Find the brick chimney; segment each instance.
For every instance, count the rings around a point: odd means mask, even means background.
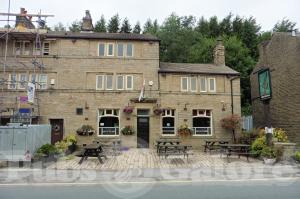
[[[220,66],[225,66],[225,47],[224,47],[222,39],[219,37],[217,40],[217,44],[214,50],[214,64]]]
[[[93,26],[92,20],[89,10],[86,10],[86,15],[84,18],[83,16],[81,29],[83,31],[93,31],[94,27]]]
[[[25,8],[20,8],[20,12],[21,16],[16,16],[16,22],[15,26],[18,30],[27,29],[35,29],[35,27],[32,22],[30,17],[25,16],[27,15],[27,10],[26,12]]]

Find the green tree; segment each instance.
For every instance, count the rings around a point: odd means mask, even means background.
[[[209,24],[207,20],[202,16],[199,20],[195,29],[195,30],[205,36],[207,36],[209,33]]]
[[[128,19],[126,17],[123,21],[120,32],[123,33],[130,33],[132,29],[131,30],[131,26]]]
[[[258,43],[260,43],[264,41],[269,40],[271,39],[272,35],[271,31],[266,31],[268,32],[261,32],[263,33],[259,34],[258,39]]]
[[[285,18],[280,21],[276,23],[273,29],[274,32],[287,32],[298,31],[298,29],[294,27],[296,27],[296,22],[292,22],[288,19],[285,19]]]
[[[218,37],[220,35],[220,31],[217,17],[215,16],[214,16],[210,18],[208,23],[209,25],[209,31],[208,35],[212,37]]]
[[[66,31],[66,29],[64,25],[60,22],[59,23],[55,25],[53,29],[55,30],[53,31]]]
[[[220,35],[232,35],[233,30],[231,29],[233,29],[232,24],[232,19],[233,15],[232,13],[228,13],[230,14],[228,15],[219,23],[219,27]]]
[[[94,31],[97,32],[107,32],[106,23],[106,21],[104,15],[101,15],[101,16],[100,20],[96,22]]]
[[[82,23],[81,21],[76,20],[72,22],[71,26],[67,27],[69,28],[69,31],[76,32],[80,32],[81,31],[81,27]]]
[[[109,21],[107,28],[109,33],[115,33],[119,32],[120,20],[119,15],[117,14],[113,16]]]
[[[137,22],[133,29],[133,33],[138,34],[142,33],[141,32],[141,29],[140,22]]]

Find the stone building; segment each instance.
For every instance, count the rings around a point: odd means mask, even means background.
[[[35,29],[19,31],[12,31],[9,35],[7,60],[5,70],[1,70],[0,74],[3,78],[1,86],[1,121],[3,125],[12,120],[20,118],[25,115],[29,115],[31,123],[48,123],[52,124],[52,142],[62,139],[68,133],[75,133],[77,129],[83,125],[90,125],[96,130],[92,136],[79,136],[79,143],[86,143],[97,137],[105,138],[120,137],[124,146],[133,147],[153,147],[154,140],[161,136],[168,136],[173,137],[177,135],[177,128],[186,123],[194,131],[193,135],[184,141],[198,147],[202,145],[203,140],[216,138],[231,139],[231,133],[221,128],[220,120],[233,112],[240,115],[240,84],[239,73],[225,66],[224,46],[220,40],[214,52],[214,64],[162,63],[159,60],[159,47],[160,41],[154,36],[146,35],[119,33],[94,33],[84,24],[86,31],[78,32],[47,32],[39,29],[40,45],[35,44],[37,33]],[[26,90],[28,82],[33,82],[36,88],[35,93],[35,101],[31,104],[26,102]],[[123,135],[120,130],[126,126],[131,126],[135,132],[134,135]],[[5,47],[5,40],[0,38],[0,57],[3,64]],[[86,20],[91,20],[88,12]],[[124,109],[128,110],[133,113],[125,113]]]
[[[295,33],[273,33],[271,40],[262,43],[260,47],[260,57],[258,62],[251,75],[251,89],[253,112],[254,126],[258,128],[267,126],[278,127],[286,130],[291,141],[296,142],[300,142],[300,136],[299,132],[300,126],[300,58],[300,35]],[[260,92],[259,79],[258,80],[259,74],[263,74],[264,70],[268,72],[270,80],[268,98],[261,97],[264,93]]]

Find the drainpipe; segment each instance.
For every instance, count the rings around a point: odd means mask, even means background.
[[[240,77],[238,76],[231,78],[230,81],[230,86],[231,100],[231,113],[233,116],[234,112],[233,97],[233,80],[237,79]],[[232,132],[233,138],[234,143],[236,143],[235,131],[233,128]]]

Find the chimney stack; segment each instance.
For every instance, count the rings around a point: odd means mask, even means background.
[[[217,40],[217,44],[214,50],[214,64],[220,66],[225,66],[225,48],[223,44],[222,38],[219,37]]]
[[[92,20],[89,10],[86,10],[86,15],[84,18],[83,16],[81,29],[83,31],[93,31],[94,27],[93,26]]]

